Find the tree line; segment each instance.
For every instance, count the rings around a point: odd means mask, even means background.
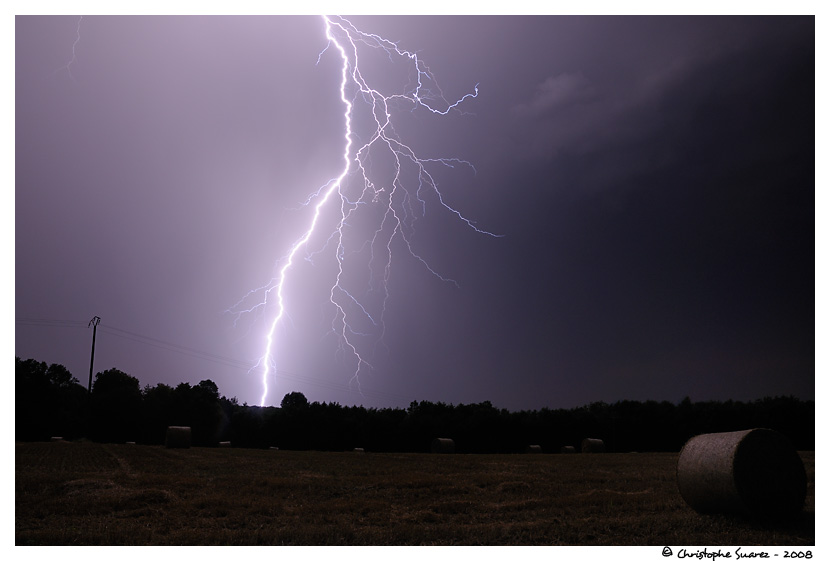
[[[601,438],[610,452],[677,452],[692,435],[763,427],[783,432],[799,450],[815,450],[815,403],[787,396],[770,397],[750,402],[730,401],[693,402],[687,397],[676,405],[667,401],[640,401],[597,402],[571,409],[548,409],[513,412],[495,407],[489,402],[456,405],[415,400],[406,408],[368,408],[310,401],[300,392],[286,394],[279,407],[255,407],[221,396],[215,383],[206,379],[193,386],[183,382],[174,387],[164,384],[140,387],[139,380],[115,368],[96,374],[90,393],[61,365],[16,358],[15,387],[15,437],[17,441],[40,441],[57,435],[67,440],[86,439],[99,442],[132,442],[155,445],[164,443],[167,426],[191,426],[194,446],[215,446],[229,440],[233,446],[303,450],[345,451],[357,448],[377,452],[428,452],[433,438],[452,438],[459,453],[519,453],[531,445],[541,446],[543,452],[557,452],[564,446],[579,446],[583,438]]]

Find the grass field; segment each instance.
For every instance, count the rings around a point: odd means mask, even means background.
[[[574,545],[767,545],[806,546],[815,544],[814,453],[801,453],[808,473],[808,496],[803,517],[786,525],[767,525],[727,516],[700,516],[688,507],[678,493],[675,479],[676,453],[570,455],[450,455],[307,452],[221,448],[169,449],[151,446],[58,442],[15,444],[15,540],[17,545]]]

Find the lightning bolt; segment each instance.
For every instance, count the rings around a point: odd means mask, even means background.
[[[76,29],[76,38],[72,46],[72,55],[71,59],[66,64],[57,71],[64,69],[66,70],[72,80],[77,83],[71,71],[71,65],[77,61],[76,52],[76,48],[81,38],[80,30],[83,19],[83,15],[79,16],[79,17]]]
[[[328,296],[334,310],[330,333],[337,335],[340,350],[354,361],[355,369],[349,384],[355,383],[360,392],[360,372],[373,368],[360,340],[374,335],[376,343],[382,341],[394,240],[402,241],[408,253],[438,279],[457,285],[456,281],[440,274],[413,248],[416,218],[425,214],[429,197],[476,232],[495,237],[501,236],[478,227],[446,202],[431,171],[436,166],[475,168],[467,161],[455,158],[420,158],[412,148],[400,140],[393,125],[393,109],[424,110],[440,117],[457,110],[466,99],[478,97],[478,86],[454,102],[448,102],[429,69],[417,55],[378,35],[362,32],[345,18],[322,16],[327,44],[318,57],[318,62],[331,47],[342,60],[339,93],[343,108],[343,165],[341,173],[313,192],[303,205],[312,209],[307,228],[278,263],[278,272],[267,285],[251,291],[230,310],[239,317],[247,313],[263,313],[273,300],[276,310],[265,338],[265,351],[251,371],[261,370],[263,392],[259,403],[264,407],[269,391],[269,380],[278,372],[274,346],[278,327],[287,315],[285,287],[289,273],[300,255],[311,261],[325,250],[333,248],[338,268]],[[375,48],[391,62],[402,61],[409,70],[409,82],[402,93],[383,93],[366,79],[359,55]],[[349,289],[346,270],[349,258],[360,253],[368,253],[369,289],[364,295]],[[325,208],[339,206],[328,237],[320,249],[311,252],[309,245],[313,235],[321,228]],[[370,223],[369,235],[356,245],[349,241],[351,233]],[[264,295],[255,305],[245,308],[242,304],[255,293]],[[385,161],[392,165],[385,176],[374,168],[382,168]],[[364,324],[373,334],[360,331],[354,326]],[[355,124],[358,117],[364,117],[360,125]],[[404,176],[417,180],[404,182]]]

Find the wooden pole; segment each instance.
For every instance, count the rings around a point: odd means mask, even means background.
[[[93,331],[92,346],[90,363],[88,391],[91,395],[91,388],[93,372],[94,357],[95,345],[95,341],[97,326],[100,322],[100,317],[94,316],[87,326],[92,325],[93,327]]]

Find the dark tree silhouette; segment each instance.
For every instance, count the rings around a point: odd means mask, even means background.
[[[142,392],[142,420],[140,442],[147,444],[159,444],[164,443],[167,427],[175,424],[173,420],[175,407],[174,400],[174,388],[164,384],[159,384],[155,387],[145,386]]]
[[[96,374],[92,389],[92,424],[90,428],[90,436],[95,440],[110,442],[134,441],[139,436],[139,425],[142,403],[142,396],[137,379],[115,368]]]
[[[297,411],[305,409],[309,406],[309,402],[304,394],[300,392],[291,392],[283,397],[280,407],[287,410]]]
[[[167,425],[191,425],[194,446],[215,446],[219,440],[230,440],[237,447],[269,447],[302,450],[350,450],[356,447],[375,452],[428,452],[430,442],[436,437],[453,438],[460,453],[518,453],[531,444],[541,445],[543,452],[558,452],[562,446],[578,446],[584,438],[602,438],[609,452],[650,451],[677,452],[691,436],[704,433],[760,428],[774,429],[789,437],[800,451],[815,449],[815,403],[790,397],[770,397],[751,402],[729,401],[692,402],[688,397],[676,405],[665,401],[619,401],[615,403],[594,402],[578,408],[512,412],[494,407],[489,401],[466,405],[413,401],[407,409],[370,409],[309,401],[301,392],[286,393],[279,408],[250,406],[222,397],[216,384],[206,379],[193,386],[183,382],[174,388],[164,384],[139,390],[138,380],[114,368],[96,375],[91,397],[64,366],[16,358],[15,383],[15,438],[23,440],[44,440],[55,435],[70,439],[85,435],[96,440],[116,442],[134,440],[149,444],[162,444]]]
[[[50,365],[30,359],[24,361],[15,357],[15,438],[19,440],[45,440],[54,435],[69,439],[80,437],[85,432],[88,410],[88,399],[87,392],[63,365],[55,364]]]
[[[192,427],[194,445],[212,446],[217,444],[223,415],[222,409],[219,402],[219,391],[215,383],[210,380],[203,380],[191,388],[189,397],[191,417],[188,424]]]

